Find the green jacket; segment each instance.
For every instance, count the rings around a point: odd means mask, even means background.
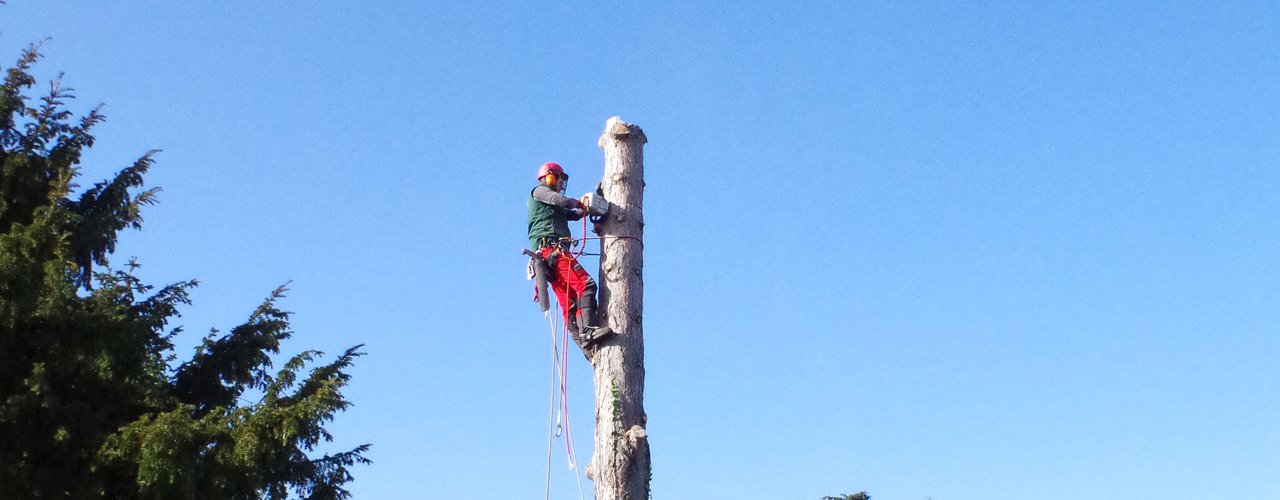
[[[540,184],[531,191],[527,201],[528,209],[528,234],[532,249],[536,250],[547,245],[541,244],[549,240],[556,240],[563,238],[571,237],[568,221],[573,220],[579,220],[583,217],[578,200],[561,195],[545,185]]]

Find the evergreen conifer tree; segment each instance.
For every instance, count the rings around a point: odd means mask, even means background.
[[[118,270],[109,264],[120,230],[141,227],[141,207],[155,203],[157,189],[141,189],[154,152],[148,153],[110,179],[76,192],[81,153],[94,144],[91,128],[104,119],[97,109],[78,119],[64,105],[74,95],[54,80],[47,95],[34,104],[24,93],[36,83],[29,70],[40,56],[35,44],[5,74],[0,97],[0,491],[7,498],[346,498],[351,466],[366,463],[367,444],[345,452],[315,456],[318,444],[333,439],[323,425],[350,405],[341,393],[360,345],[350,348],[329,364],[312,364],[320,353],[310,350],[292,357],[277,371],[272,371],[272,358],[291,335],[289,314],[276,307],[285,290],[277,289],[240,325],[223,334],[213,330],[189,360],[175,365],[172,340],[182,329],[170,326],[196,280],[156,288],[134,277],[135,261]]]

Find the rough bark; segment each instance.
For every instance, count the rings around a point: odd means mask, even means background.
[[[599,142],[605,158],[604,175],[601,186],[604,196],[612,205],[609,213],[596,227],[596,232],[603,236],[600,261],[600,320],[617,333],[603,343],[593,356],[596,403],[595,449],[586,475],[593,480],[596,500],[645,500],[649,498],[650,462],[649,447],[645,429],[647,418],[643,408],[644,382],[642,312],[643,300],[642,257],[643,145],[648,141],[640,127],[623,122],[614,116],[608,120]]]

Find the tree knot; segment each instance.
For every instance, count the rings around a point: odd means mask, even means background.
[[[624,437],[629,448],[632,449],[636,449],[640,446],[641,442],[647,440],[647,432],[639,425],[633,425],[624,433]]]

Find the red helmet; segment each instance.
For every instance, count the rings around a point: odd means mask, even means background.
[[[538,180],[543,180],[547,175],[554,174],[559,178],[568,179],[568,174],[564,173],[564,169],[559,168],[559,164],[555,164],[549,161],[538,168]]]

